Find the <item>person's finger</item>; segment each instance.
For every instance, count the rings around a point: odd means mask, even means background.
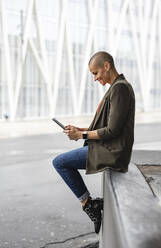
[[[69,134],[69,130],[64,130],[63,132],[68,135]]]
[[[70,128],[70,126],[68,125],[64,127],[66,128],[64,129],[69,130]]]

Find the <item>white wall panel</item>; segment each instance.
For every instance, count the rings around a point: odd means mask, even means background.
[[[97,106],[108,86],[103,87],[97,83],[93,81],[88,69],[88,62],[92,54],[99,50],[105,50],[111,53],[114,57],[117,69],[121,73],[123,72],[126,77],[132,84],[136,95],[136,110],[149,111],[161,110],[161,34],[161,0],[138,0],[134,1],[126,0],[30,0],[0,0],[0,119],[7,113],[10,119],[48,117],[55,115],[71,115],[90,114],[94,113]]]

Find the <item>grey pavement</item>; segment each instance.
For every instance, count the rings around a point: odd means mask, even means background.
[[[82,146],[82,142],[69,141],[63,133],[49,135],[42,135],[23,137],[8,139],[1,139],[0,143],[1,147],[0,186],[0,194],[1,198],[0,203],[0,247],[7,248],[26,248],[49,247],[81,247],[98,240],[98,236],[93,233],[93,224],[89,221],[87,216],[82,210],[79,202],[66,186],[59,176],[52,167],[52,159],[59,153]],[[89,189],[94,196],[101,196],[101,175],[95,175],[92,177],[86,176],[85,179]],[[64,243],[56,243],[67,239],[72,239]]]
[[[25,133],[25,123],[11,123],[16,126],[13,129],[8,127],[4,128],[4,123],[1,123],[1,131],[5,129],[0,141],[0,157],[1,161],[0,168],[0,247],[5,248],[24,248],[51,247],[55,248],[82,247],[98,241],[99,237],[93,233],[93,225],[82,210],[79,202],[67,187],[53,168],[51,161],[58,154],[82,146],[83,141],[69,141],[65,135],[59,130],[51,132],[56,126],[47,121],[42,121],[38,122],[33,122],[35,126],[32,130],[32,122],[28,122],[31,132]],[[132,161],[141,164],[160,164],[161,160],[161,152],[159,147],[157,151],[153,149],[155,143],[161,142],[161,123],[158,117],[156,124],[149,116],[147,119],[136,124],[134,150],[132,156]],[[84,175],[84,170],[81,173],[89,189],[93,196],[101,196],[102,173],[94,175]],[[74,124],[80,126],[90,122],[91,117],[83,117],[83,119],[67,119],[65,124]],[[46,129],[49,124],[50,127],[48,131]],[[68,240],[62,244],[60,241]],[[11,132],[7,134],[7,128]],[[10,122],[6,125],[12,126]],[[19,129],[20,126],[24,128]],[[41,127],[42,122],[44,123]]]

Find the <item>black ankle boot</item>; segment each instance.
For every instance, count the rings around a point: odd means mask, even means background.
[[[100,208],[101,206],[99,201],[97,200],[99,199],[95,200],[97,199],[92,200],[91,197],[89,197],[84,207],[83,206],[83,211],[85,211],[89,217],[94,223],[95,231],[97,233],[99,233],[99,229],[100,231],[102,217],[101,212],[101,208]]]
[[[97,198],[92,199],[92,201],[98,204],[98,208],[101,210],[103,210],[103,206],[104,202],[103,203],[103,198],[101,198],[97,197]]]

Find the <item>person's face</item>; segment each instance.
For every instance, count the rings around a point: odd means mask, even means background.
[[[106,83],[110,83],[110,76],[109,69],[110,71],[110,66],[108,62],[105,62],[104,66],[102,67],[96,65],[96,63],[90,63],[89,68],[90,72],[94,75],[94,81],[100,81],[98,82],[104,86]]]

